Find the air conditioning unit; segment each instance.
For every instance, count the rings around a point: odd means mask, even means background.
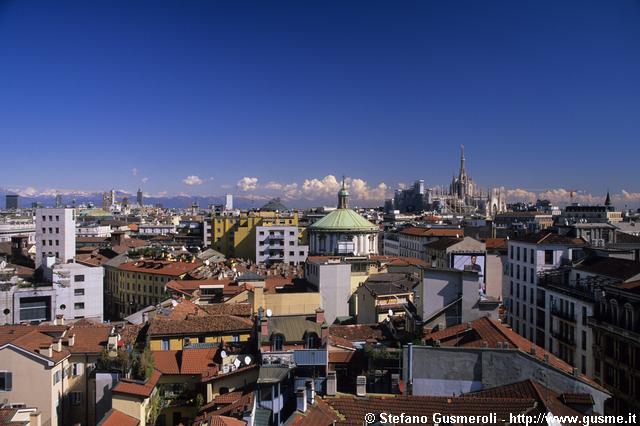
[[[366,396],[366,387],[367,381],[366,376],[357,376],[356,381],[356,395],[360,397],[362,397]]]

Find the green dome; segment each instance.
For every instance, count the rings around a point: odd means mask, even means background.
[[[353,210],[344,208],[338,208],[309,226],[309,230],[320,231],[377,231],[378,227],[370,222]]]

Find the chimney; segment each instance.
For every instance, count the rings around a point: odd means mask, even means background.
[[[574,377],[578,377],[579,375],[579,373],[578,368],[574,367],[572,369],[572,374]]]
[[[124,232],[113,232],[111,235],[111,242],[112,246],[119,246],[123,244],[124,234]]]
[[[64,316],[61,314],[57,314],[54,321],[54,325],[64,325]]]
[[[75,343],[75,334],[71,334],[68,338],[68,347],[73,347]]]
[[[296,395],[296,406],[297,410],[303,413],[306,412],[307,408],[307,402],[306,391],[305,387],[298,387],[295,393]]]
[[[531,346],[530,350],[530,354],[534,356],[536,355],[536,348],[535,346]]]
[[[61,352],[62,350],[62,339],[59,339],[54,343],[53,348],[56,352]]]
[[[268,336],[268,320],[267,318],[263,318],[261,319],[260,328],[260,332],[261,336]]]
[[[549,361],[549,357],[548,353],[546,353],[543,355],[543,359],[545,363],[548,363]]]
[[[334,371],[330,371],[329,373],[328,371],[327,382],[327,390],[326,392],[327,396],[335,396],[337,393],[337,379],[336,372]]]
[[[320,308],[315,309],[315,313],[316,323],[321,324],[323,324],[325,321],[325,313],[324,309]]]
[[[44,356],[51,358],[53,355],[53,349],[52,345],[48,345],[44,344],[39,346],[39,353]]]
[[[305,383],[306,391],[307,403],[311,405],[313,405],[315,400],[315,384],[313,379],[307,379]]]
[[[356,379],[356,395],[360,397],[362,397],[366,396],[366,376],[357,376]]]
[[[41,426],[41,416],[40,412],[33,412],[29,414],[29,426]]]

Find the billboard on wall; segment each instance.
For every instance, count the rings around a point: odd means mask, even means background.
[[[452,268],[460,270],[468,270],[477,272],[479,281],[479,289],[482,294],[484,294],[486,289],[485,285],[486,281],[485,279],[486,257],[484,253],[466,253],[462,254],[452,254]]]

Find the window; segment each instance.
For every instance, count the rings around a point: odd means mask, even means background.
[[[530,263],[533,264],[534,264],[534,249],[530,249]]]
[[[83,394],[82,392],[74,391],[75,392],[70,392],[70,400],[72,405],[76,406],[81,404],[83,399]]]
[[[161,350],[169,350],[169,339],[163,339],[161,342]]]
[[[277,334],[272,337],[272,350],[275,351],[282,351],[283,349],[283,336],[279,334]]]
[[[545,250],[545,263],[546,265],[550,265],[553,264],[554,253],[553,250]]]
[[[520,261],[520,247],[517,247],[516,256],[518,261]]]
[[[293,251],[289,251],[289,256],[294,256],[295,254],[295,252]]]
[[[523,262],[527,263],[527,249],[525,248],[523,248]]]
[[[74,289],[74,295],[77,296],[83,296],[85,293],[83,288],[77,288],[79,289]]]
[[[10,372],[4,371],[0,371],[0,391],[11,391],[12,389],[12,373]]]
[[[587,336],[586,331],[583,330],[581,334],[581,345],[583,350],[586,350],[587,346],[587,344],[586,339],[587,341]]]
[[[72,366],[72,375],[75,376],[82,375],[84,365],[81,363],[74,363]]]
[[[59,370],[55,372],[53,378],[53,385],[55,385],[60,382],[61,378],[61,370],[60,372]]]
[[[514,258],[513,253],[514,249],[513,251],[513,246],[510,246],[510,259],[513,259]]]
[[[59,221],[59,215],[56,215],[56,221]]]
[[[59,228],[58,227],[54,228],[57,230],[55,231],[57,235],[58,233],[59,235]]]
[[[59,240],[56,239],[55,242],[57,247],[58,245],[59,247]]]
[[[289,246],[294,246],[294,241],[289,241]]]
[[[74,309],[76,310],[80,310],[84,309],[84,303],[80,302],[76,303],[74,303]]]
[[[42,219],[43,222],[46,221],[46,215],[45,217],[43,214]]]
[[[238,334],[234,334],[233,336],[232,334],[232,342],[233,342],[237,343],[240,342],[240,336]]]
[[[314,349],[318,347],[319,347],[319,340],[317,334],[313,333],[308,333],[306,336],[305,341],[305,345],[306,349]]]
[[[46,228],[43,227],[42,229],[42,233],[45,234],[46,232]]]

